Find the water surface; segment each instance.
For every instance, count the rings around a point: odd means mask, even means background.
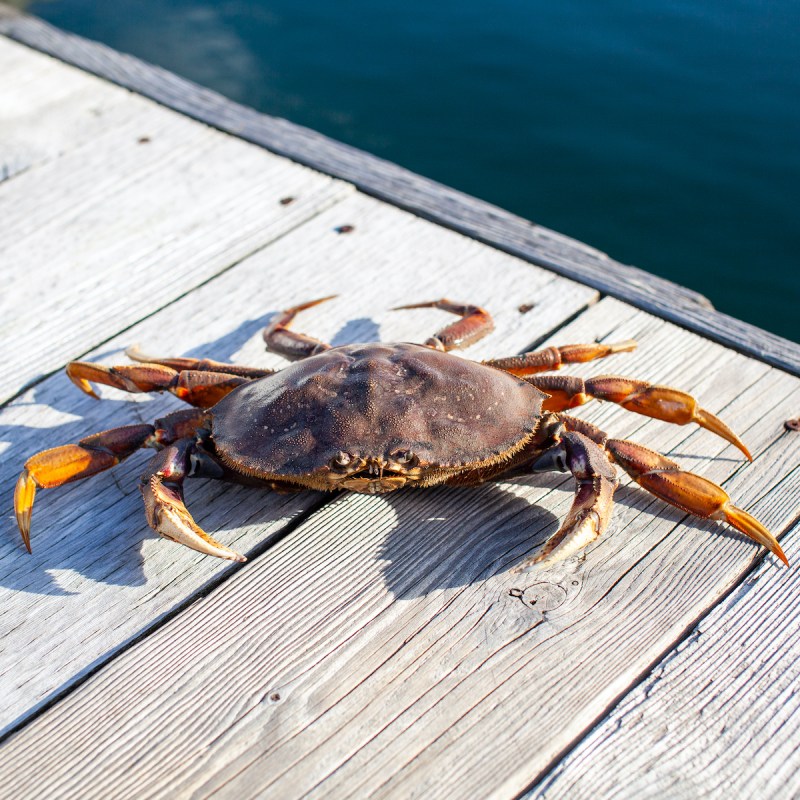
[[[608,0],[423,2],[243,0],[54,0],[30,3],[29,10],[59,26],[154,62],[248,105],[316,129],[591,244],[609,254],[702,292],[721,310],[797,341],[800,337],[800,226],[800,5],[794,0],[652,0],[642,3]]]

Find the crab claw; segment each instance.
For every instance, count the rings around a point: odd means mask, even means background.
[[[51,488],[92,476],[112,467],[140,448],[152,445],[155,430],[152,425],[138,424],[113,429],[86,437],[76,444],[69,444],[49,449],[36,454],[27,460],[17,482],[14,495],[14,506],[17,523],[27,550],[31,552],[30,535],[31,517],[37,488]]]
[[[617,486],[617,479],[615,470],[606,457],[599,445],[581,433],[569,430],[551,451],[546,451],[540,460],[531,465],[532,470],[551,468],[551,463],[570,471],[575,479],[576,487],[572,505],[560,529],[549,538],[539,554],[521,563],[514,571],[523,572],[539,567],[546,568],[577,553],[603,534],[609,523],[613,506],[613,495]]]
[[[99,399],[91,384],[98,383],[114,387],[128,392],[137,393],[165,390],[171,388],[176,382],[178,374],[174,369],[156,364],[115,366],[111,367],[90,362],[73,361],[66,366],[66,373],[70,380],[81,390],[95,399]]]
[[[166,448],[154,457],[140,481],[140,488],[143,496],[146,517],[149,524],[160,536],[205,554],[232,561],[245,562],[247,558],[212,538],[196,524],[184,503],[183,482],[186,477],[193,441],[182,440],[176,444]]]

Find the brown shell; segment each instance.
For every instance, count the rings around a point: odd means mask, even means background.
[[[213,407],[213,437],[218,451],[228,463],[260,475],[303,476],[322,470],[341,451],[366,457],[385,457],[398,450],[411,450],[424,466],[447,467],[479,463],[512,449],[531,434],[538,424],[543,395],[529,384],[502,371],[415,344],[356,344],[335,348],[296,363],[277,373],[241,386]]]

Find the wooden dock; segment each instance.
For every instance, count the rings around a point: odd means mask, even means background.
[[[0,8],[0,352],[5,365],[0,380],[0,481],[7,500],[0,531],[0,794],[4,797],[194,797],[794,798],[800,795],[800,436],[783,422],[800,414],[800,346],[715,312],[704,298],[569,239],[305,129],[245,109],[172,74]],[[490,308],[498,329],[466,354],[473,358],[508,355],[543,344],[636,338],[639,350],[575,368],[574,374],[620,373],[689,390],[744,437],[755,463],[707,432],[665,424],[597,403],[578,412],[607,430],[659,450],[718,483],[781,538],[791,569],[723,526],[690,518],[622,480],[611,530],[585,553],[536,575],[511,572],[558,526],[572,500],[573,481],[557,474],[466,490],[444,489],[379,496],[278,495],[201,480],[188,487],[189,501],[198,524],[250,558],[244,566],[209,558],[159,539],[147,527],[137,486],[148,452],[86,482],[40,493],[33,519],[33,556],[26,554],[11,511],[13,486],[27,456],[117,425],[153,420],[179,401],[103,389],[101,403],[77,392],[62,371],[71,358],[121,364],[125,347],[273,367],[286,362],[264,351],[260,330],[281,308],[328,293],[341,297],[305,313],[302,328],[330,342],[421,340],[450,317],[435,309],[389,312],[392,306],[448,295]]]

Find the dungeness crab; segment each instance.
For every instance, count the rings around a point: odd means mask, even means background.
[[[490,314],[479,307],[442,300],[404,308],[434,306],[461,317],[421,345],[368,343],[332,347],[288,328],[296,313],[329,298],[286,309],[263,333],[268,348],[299,362],[277,372],[191,358],[150,358],[128,351],[137,364],[111,367],[85,362],[70,362],[66,373],[84,392],[94,395],[90,381],[132,392],[169,391],[196,408],[174,412],[155,422],[117,428],[33,455],[26,463],[15,488],[15,513],[27,549],[35,488],[56,486],[104,471],[144,446],[159,450],[140,478],[148,524],[161,536],[216,557],[242,561],[244,557],[210,537],[195,523],[183,502],[183,485],[186,477],[201,476],[248,483],[279,491],[308,489],[384,493],[405,487],[462,486],[543,470],[570,471],[578,484],[573,504],[562,526],[523,567],[569,557],[603,533],[609,522],[618,465],[645,489],[668,503],[700,517],[726,521],[788,563],[775,537],[751,515],[733,505],[723,489],[660,454],[629,441],[613,439],[594,425],[561,412],[595,398],[616,403],[634,412],[678,424],[694,422],[726,439],[751,458],[744,444],[721,420],[698,406],[694,398],[678,390],[620,376],[583,378],[537,374],[635,348],[635,342],[568,345],[477,363],[448,354],[447,350],[471,344],[493,328]]]

